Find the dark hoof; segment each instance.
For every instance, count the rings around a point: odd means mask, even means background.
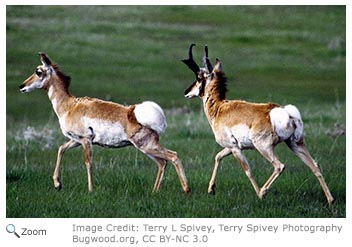
[[[58,192],[59,191],[62,189],[62,184],[61,183],[57,186],[55,186],[55,188]]]
[[[333,208],[333,203],[334,205],[335,199],[333,198],[329,200],[328,199],[328,204],[329,208]]]
[[[215,195],[215,186],[216,188],[215,184],[213,185],[212,186],[210,190],[208,190],[208,194],[211,195]]]

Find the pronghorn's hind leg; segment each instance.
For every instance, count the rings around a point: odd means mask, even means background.
[[[176,152],[172,151],[160,146],[159,141],[159,136],[152,130],[147,128],[143,128],[133,136],[131,142],[137,148],[150,157],[154,157],[158,164],[159,169],[154,189],[159,189],[162,177],[164,173],[165,165],[160,171],[160,166],[163,166],[163,164],[158,162],[162,161],[160,160],[170,161],[174,166],[178,175],[182,187],[185,193],[189,194],[191,191],[188,185],[188,182],[186,177],[184,171],[182,164]]]
[[[267,159],[273,166],[274,170],[272,174],[262,187],[258,195],[261,200],[268,192],[270,187],[280,175],[281,175],[285,168],[285,166],[278,158],[274,153],[274,147],[270,145],[261,145],[255,142],[253,143],[255,147],[263,157]]]
[[[140,149],[150,155],[152,155],[159,158],[170,161],[174,166],[178,175],[181,185],[183,189],[186,194],[190,194],[191,193],[191,189],[189,187],[187,179],[185,175],[183,167],[180,159],[179,158],[177,153],[168,149],[164,148],[159,145],[158,147],[144,150]]]
[[[149,155],[148,156],[157,163],[158,167],[158,171],[155,183],[153,188],[153,192],[157,192],[161,189],[160,188],[162,182],[166,167],[167,163],[167,160],[159,158]]]
[[[53,176],[53,180],[55,188],[58,190],[59,190],[62,188],[62,184],[60,180],[60,168],[63,155],[66,150],[76,147],[80,145],[81,144],[75,141],[71,140],[66,143],[60,146],[58,152],[57,160],[56,165]]]
[[[291,150],[308,166],[317,178],[324,192],[327,199],[329,205],[331,206],[334,200],[333,196],[331,194],[322,174],[321,170],[318,165],[311,156],[304,142],[304,139],[298,142],[294,141],[290,139],[286,141],[286,143]]]

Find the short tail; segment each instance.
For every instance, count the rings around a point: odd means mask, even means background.
[[[159,105],[154,102],[149,101],[145,101],[140,104],[137,104],[134,110],[134,113],[138,122],[144,126],[145,126],[153,130],[159,134],[157,135],[162,135],[165,131],[167,127],[167,124],[165,115],[162,109]]]
[[[291,138],[297,142],[301,141],[304,135],[304,128],[302,119],[299,110],[295,106],[291,105],[287,105],[284,107],[278,107],[271,110],[270,115],[271,122],[273,127],[275,131],[282,141]]]

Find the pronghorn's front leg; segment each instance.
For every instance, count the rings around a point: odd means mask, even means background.
[[[62,159],[62,157],[65,151],[71,148],[72,148],[76,147],[80,145],[79,143],[72,140],[71,140],[66,143],[60,146],[58,153],[56,165],[53,176],[54,185],[56,189],[60,190],[62,188],[62,184],[59,177],[60,171],[60,167]]]
[[[210,194],[215,194],[215,184],[217,173],[218,168],[222,159],[230,154],[231,154],[231,150],[227,148],[225,148],[217,154],[215,158],[215,163],[213,171],[210,182],[209,181],[208,192]]]
[[[81,141],[84,151],[84,155],[85,163],[87,169],[88,183],[88,188],[89,192],[92,192],[93,190],[93,185],[92,166],[92,144],[90,139],[82,138]]]
[[[252,174],[251,169],[246,158],[240,149],[236,148],[233,148],[232,151],[233,154],[240,163],[247,176],[252,184],[252,185],[255,190],[257,195],[260,197],[260,190],[258,185]]]

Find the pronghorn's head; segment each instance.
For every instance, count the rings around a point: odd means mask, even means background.
[[[182,60],[195,74],[196,80],[185,90],[184,94],[186,98],[200,97],[204,96],[205,89],[207,86],[213,79],[216,73],[221,72],[221,63],[219,59],[216,59],[216,63],[214,67],[212,65],[208,57],[208,48],[209,47],[205,46],[205,54],[202,60],[203,67],[201,68],[197,65],[193,58],[192,52],[192,48],[196,44],[192,44],[189,48],[189,58]]]
[[[51,61],[47,55],[43,53],[39,53],[40,59],[42,63],[42,65],[37,66],[37,67],[34,73],[23,82],[19,87],[20,91],[23,93],[25,93],[33,91],[34,89],[47,88],[47,84],[54,70]]]

